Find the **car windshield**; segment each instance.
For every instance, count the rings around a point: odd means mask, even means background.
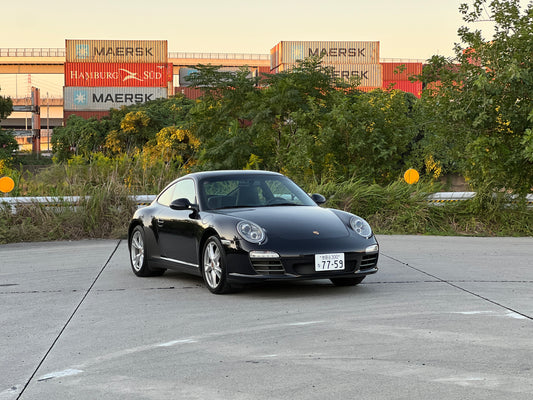
[[[240,175],[209,178],[204,179],[200,184],[200,190],[204,205],[209,210],[228,208],[253,207],[296,206],[317,206],[314,202],[306,193],[287,177],[272,175],[261,175]]]

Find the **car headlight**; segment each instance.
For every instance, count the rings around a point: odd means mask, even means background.
[[[355,216],[353,216],[350,220],[350,225],[353,230],[361,236],[365,238],[369,238],[372,234],[372,230],[369,224],[363,219],[359,217]]]
[[[247,221],[242,221],[237,224],[237,230],[240,235],[247,241],[253,243],[259,243],[263,242],[265,238],[265,234],[262,228],[258,225],[254,223]]]

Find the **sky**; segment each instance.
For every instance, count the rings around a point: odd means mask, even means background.
[[[458,41],[457,30],[463,24],[458,4],[470,0],[309,0],[305,1],[285,0],[187,0],[93,0],[89,1],[55,0],[26,0],[20,1],[10,0],[3,3],[0,18],[0,48],[65,48],[65,39],[147,39],[168,40],[168,52],[241,53],[269,54],[272,47],[282,40],[309,41],[380,41],[380,59],[425,60],[436,54],[452,57],[454,43]],[[12,93],[15,78],[8,80],[0,75],[1,95]]]
[[[426,59],[437,53],[450,55],[462,20],[457,8],[463,0],[312,0],[302,1],[280,0],[187,0],[95,0],[89,1],[39,0],[3,1],[0,26],[1,38],[0,47],[21,48],[63,48],[65,39],[151,39],[168,40],[169,51],[184,52],[210,52],[267,54],[276,43],[283,40],[316,40],[381,41],[381,58]]]

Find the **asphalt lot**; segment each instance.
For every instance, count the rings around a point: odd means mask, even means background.
[[[482,238],[381,236],[380,271],[355,288],[335,288],[327,281],[256,286],[236,294],[218,296],[210,294],[200,279],[173,272],[157,278],[137,278],[130,272],[126,241],[91,241],[0,245],[0,399],[412,399],[533,399],[533,238]]]

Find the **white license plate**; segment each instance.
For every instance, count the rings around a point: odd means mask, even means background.
[[[344,253],[333,253],[329,254],[315,254],[315,271],[345,270],[345,260]]]

